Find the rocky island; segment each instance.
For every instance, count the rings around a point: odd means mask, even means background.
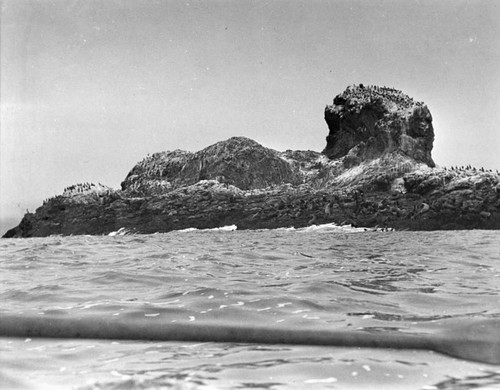
[[[236,137],[215,144],[195,153],[179,150],[155,153],[136,164],[128,174],[118,190],[99,184],[78,184],[66,188],[62,194],[47,200],[33,213],[26,213],[18,226],[8,231],[3,237],[30,237],[54,235],[105,234],[122,229],[136,233],[152,233],[191,228],[213,228],[234,224],[240,229],[299,227],[324,223],[349,224],[354,226],[418,230],[457,229],[500,229],[500,188],[498,172],[468,167],[437,168],[431,156],[434,138],[431,113],[426,105],[415,101],[397,89],[361,85],[351,86],[334,98],[333,103],[325,108],[325,118],[329,131],[323,152],[289,150],[281,152],[267,148],[248,138]]]

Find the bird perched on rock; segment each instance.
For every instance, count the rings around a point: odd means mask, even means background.
[[[331,203],[327,203],[327,205],[325,207],[325,215],[328,217],[330,217],[332,213],[332,207]]]
[[[312,225],[316,223],[317,221],[317,217],[315,213],[312,218],[308,221],[308,225]]]

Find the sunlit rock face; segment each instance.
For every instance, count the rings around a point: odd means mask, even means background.
[[[326,146],[322,153],[332,159],[343,158],[345,167],[351,167],[357,165],[363,161],[378,158],[391,153],[397,152],[413,159],[419,163],[424,163],[430,167],[436,166],[431,156],[434,138],[431,113],[426,105],[416,101],[394,88],[371,86],[366,87],[361,84],[356,86],[351,86],[334,98],[333,103],[325,108],[325,117],[329,130]]]

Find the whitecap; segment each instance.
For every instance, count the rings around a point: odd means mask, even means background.
[[[199,231],[203,232],[210,231],[233,231],[237,230],[237,225],[232,224],[234,225],[230,225],[214,228],[201,229],[195,228],[189,228],[178,230],[176,231],[179,232],[188,232]]]
[[[304,232],[308,233],[312,232],[331,233],[349,233],[364,232],[372,229],[366,228],[362,228],[354,227],[351,225],[338,225],[334,223],[326,223],[328,224],[313,225],[306,227],[297,229],[296,232]]]
[[[120,235],[122,236],[130,233],[131,232],[127,229],[123,227],[118,230],[119,231],[114,231],[109,233],[108,236],[115,236]]]

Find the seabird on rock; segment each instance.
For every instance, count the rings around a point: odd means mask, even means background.
[[[316,214],[314,214],[311,220],[308,221],[308,225],[311,225],[316,223],[317,219],[317,218]]]

